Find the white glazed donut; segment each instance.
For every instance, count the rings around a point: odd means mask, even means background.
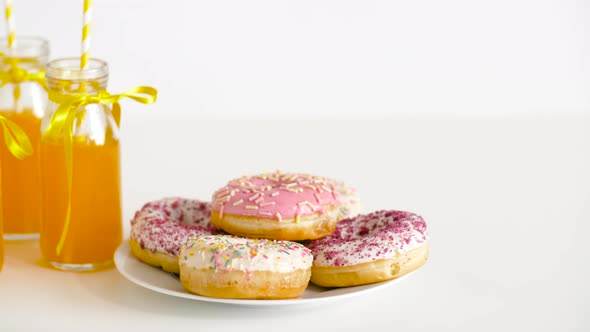
[[[298,297],[303,293],[309,282],[311,266],[313,258],[309,249],[295,242],[240,238],[226,235],[212,235],[197,238],[189,241],[182,248],[179,255],[180,277],[182,284],[189,292],[208,297],[253,299],[274,299]]]
[[[162,268],[167,272],[179,273],[178,262],[178,255],[181,245],[190,239],[203,235],[216,234],[221,232],[210,223],[211,208],[210,203],[192,199],[178,198],[167,198],[147,203],[137,212],[131,222],[131,232],[129,241],[132,253],[139,259],[145,263]]]
[[[419,216],[412,213],[399,211],[379,211],[338,222],[336,231],[329,237],[307,242],[307,247],[311,249],[314,257],[311,280],[315,284],[327,287],[344,287],[378,282],[397,278],[414,270],[423,265],[428,256],[427,227],[423,219]]]

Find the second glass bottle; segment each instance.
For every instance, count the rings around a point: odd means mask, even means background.
[[[119,130],[110,105],[95,104],[78,107],[72,127],[73,142],[71,151],[72,160],[67,162],[64,141],[65,130],[59,137],[49,137],[43,136],[40,149],[41,155],[42,199],[43,213],[40,239],[42,255],[56,268],[77,271],[94,270],[111,265],[114,253],[122,240],[122,230],[120,190]],[[92,58],[87,68],[80,69],[80,58],[67,58],[52,61],[47,65],[46,72],[49,95],[54,95],[64,98],[95,95],[106,90],[108,75],[108,67],[106,62]],[[53,117],[60,104],[50,101],[42,125],[42,132],[46,133],[53,124]],[[69,224],[66,224],[68,205],[72,206]],[[68,162],[71,162],[72,174],[69,180],[67,172]]]

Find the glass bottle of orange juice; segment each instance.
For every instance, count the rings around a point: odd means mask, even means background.
[[[20,126],[26,133],[31,141],[34,148],[34,154],[28,158],[20,160],[12,156],[5,144],[0,144],[0,151],[2,186],[3,217],[5,238],[9,240],[20,240],[38,238],[40,229],[41,207],[41,188],[39,172],[39,155],[37,149],[40,137],[40,125],[46,109],[47,99],[42,71],[47,61],[49,52],[49,45],[46,40],[36,37],[17,37],[13,48],[8,49],[6,39],[0,39],[0,70],[2,77],[0,91],[0,114]]]
[[[108,65],[103,60],[91,59],[86,69],[80,69],[80,58],[68,58],[50,61],[46,68],[47,85],[50,99],[41,127],[43,135],[40,143],[42,190],[42,215],[40,244],[43,257],[55,267],[62,270],[87,271],[101,269],[112,264],[113,256],[122,239],[122,225],[120,189],[119,136],[118,122],[112,108],[109,104],[94,103],[79,107],[75,107],[71,121],[65,121],[67,127],[57,136],[47,136],[48,132],[54,129],[55,123],[61,100],[74,96],[95,96],[107,91]],[[67,144],[67,136],[71,134],[71,144]]]

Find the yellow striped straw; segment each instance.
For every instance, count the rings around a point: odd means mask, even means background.
[[[17,64],[14,55],[14,49],[16,37],[15,30],[15,22],[13,12],[13,0],[5,0],[5,18],[7,27],[8,37],[8,48],[9,48],[12,61],[11,62],[13,68],[16,68]],[[20,103],[19,102],[21,93],[20,84],[15,84],[13,90],[13,96],[15,104],[15,107],[18,111]]]
[[[92,0],[84,0],[83,22],[82,39],[82,44],[80,66],[81,69],[86,69],[89,61],[90,41],[90,37],[92,18]]]
[[[8,45],[9,49],[14,47],[15,37],[15,26],[13,14],[13,1],[11,0],[5,0],[5,17],[7,26],[8,36]]]

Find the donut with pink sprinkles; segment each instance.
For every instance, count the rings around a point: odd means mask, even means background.
[[[132,253],[140,260],[153,266],[162,267],[165,271],[179,273],[178,256],[181,246],[189,240],[204,235],[222,234],[223,232],[211,224],[211,203],[193,199],[173,197],[150,202],[144,205],[135,215],[131,222],[130,245]]]
[[[426,260],[428,256],[428,237],[427,226],[423,218],[413,213],[408,212],[389,210],[391,211],[379,211],[343,220],[338,223],[335,232],[330,236],[320,239],[307,242],[307,247],[312,250],[314,258],[311,281],[317,285],[329,287],[344,287],[371,283],[398,278],[420,267]]]

